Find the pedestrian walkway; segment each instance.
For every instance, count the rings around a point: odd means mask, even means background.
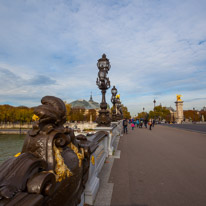
[[[120,159],[114,159],[114,161],[108,183],[114,184],[110,205],[115,206],[198,206],[206,206],[206,135],[158,125],[151,131],[149,129],[141,128],[136,128],[133,132],[130,128],[129,134],[125,134],[120,140],[118,148],[121,152]]]

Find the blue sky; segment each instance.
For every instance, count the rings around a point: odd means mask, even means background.
[[[97,61],[104,52],[110,60],[111,68],[109,75],[111,86],[116,85],[121,97],[122,103],[127,106],[129,110],[133,115],[141,111],[144,106],[147,112],[153,108],[154,97],[158,104],[175,107],[176,94],[183,94],[184,109],[190,109],[194,107],[200,110],[206,103],[206,0],[188,0],[184,1],[172,0],[73,0],[0,0],[0,104],[35,106],[40,104],[40,99],[46,95],[56,96],[68,102],[78,99],[88,99],[92,90],[94,101],[101,102],[101,93],[95,84],[98,70],[96,66]],[[111,91],[107,90],[107,102],[110,103]]]

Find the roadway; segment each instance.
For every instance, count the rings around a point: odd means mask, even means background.
[[[124,135],[120,140],[118,150],[121,150],[121,154],[120,159],[115,159],[110,176],[109,182],[114,184],[111,202],[112,206],[188,206],[206,206],[206,134],[196,132],[192,132],[175,128],[158,125],[151,130],[137,128],[133,131],[129,129],[129,134]]]
[[[161,125],[173,127],[186,130],[198,132],[206,133],[206,124],[198,124],[200,123],[196,124],[192,123],[193,124],[163,124]]]

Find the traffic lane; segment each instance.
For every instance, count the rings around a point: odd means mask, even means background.
[[[189,130],[194,131],[206,133],[206,124],[160,124],[164,126],[174,127],[176,128]]]

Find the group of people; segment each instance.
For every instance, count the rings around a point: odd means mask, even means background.
[[[137,120],[132,119],[130,120],[124,119],[123,122],[124,133],[128,133],[128,124],[131,124],[131,127],[133,131],[136,125],[137,128],[143,128],[143,124],[144,125],[146,129],[147,127],[148,124],[150,130],[152,130],[152,126],[153,128],[155,124],[155,120],[153,119],[148,119],[150,120],[144,119],[135,119]]]

